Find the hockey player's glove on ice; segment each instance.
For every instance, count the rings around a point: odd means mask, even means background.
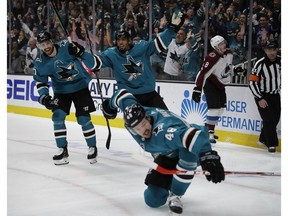
[[[104,117],[108,119],[115,119],[117,115],[117,110],[114,110],[109,107],[109,99],[107,99],[103,101],[102,105],[102,109]]]
[[[168,26],[173,28],[173,30],[177,33],[180,29],[181,27],[184,23],[186,16],[186,14],[184,14],[180,11],[176,11],[178,12],[174,12],[171,17],[170,21],[168,22]]]
[[[68,47],[68,51],[70,55],[73,55],[77,57],[81,57],[83,54],[85,49],[84,48],[84,47],[76,42],[73,42],[69,44]]]
[[[59,103],[59,99],[57,98],[51,99],[53,98],[49,95],[43,95],[39,97],[39,103],[43,105],[48,109],[50,110],[55,109],[59,106],[58,101]]]
[[[201,90],[200,90],[196,87],[194,87],[192,95],[192,99],[196,102],[199,103],[201,99]]]
[[[201,153],[200,156],[200,164],[202,168],[202,170],[207,171],[211,174],[210,175],[206,175],[207,180],[210,181],[212,180],[213,183],[220,183],[220,182],[225,180],[225,175],[223,166],[220,161],[220,157],[217,153],[216,151],[208,151],[210,152]]]

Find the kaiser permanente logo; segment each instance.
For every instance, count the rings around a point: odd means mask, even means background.
[[[206,98],[204,94],[202,96],[200,103],[195,103],[197,102],[193,101],[192,96],[189,91],[190,90],[185,90],[184,93],[184,98],[181,104],[181,117],[185,119],[187,122],[202,125],[206,122],[208,108],[207,107]]]

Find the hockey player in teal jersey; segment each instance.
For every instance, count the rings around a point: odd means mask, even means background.
[[[109,67],[113,70],[118,89],[126,89],[136,97],[142,105],[167,109],[167,107],[159,94],[155,91],[156,85],[155,74],[153,71],[150,58],[155,52],[160,52],[166,49],[170,42],[184,22],[185,16],[178,10],[174,12],[166,30],[158,35],[154,40],[146,41],[142,40],[133,44],[130,34],[126,30],[119,31],[116,35],[116,40],[117,46],[106,50],[99,56],[103,62],[102,67]]]
[[[69,157],[67,146],[67,132],[65,122],[66,115],[69,115],[71,106],[73,101],[76,111],[76,116],[78,124],[81,125],[84,137],[89,148],[87,159],[91,162],[89,163],[95,163],[97,155],[96,139],[96,135],[94,127],[91,121],[90,113],[96,110],[88,87],[91,77],[84,68],[82,64],[91,69],[99,69],[101,66],[101,60],[87,52],[85,52],[83,47],[76,43],[69,43],[66,39],[56,44],[52,42],[51,34],[47,32],[41,32],[37,38],[38,47],[42,50],[40,57],[35,60],[33,77],[37,84],[37,88],[39,95],[39,103],[40,103],[53,112],[52,117],[54,128],[54,135],[59,152],[53,158],[55,165],[69,164],[68,156]],[[49,77],[51,81],[54,97],[52,98],[49,93]]]
[[[118,108],[123,111],[125,126],[137,143],[146,151],[151,153],[154,157],[154,162],[167,169],[175,169],[187,171],[192,171],[196,169],[199,163],[203,170],[210,172],[210,175],[206,176],[207,180],[215,183],[219,183],[225,179],[224,169],[220,161],[220,157],[217,152],[212,150],[208,134],[208,128],[194,124],[189,124],[179,117],[170,111],[158,108],[141,106],[135,97],[124,88],[115,93],[110,100],[107,99],[103,106],[104,115],[108,118],[112,119],[116,117]],[[182,214],[183,206],[180,198],[183,196],[191,183],[194,176],[177,174],[172,175],[164,175],[154,170],[148,172],[144,183],[148,186],[144,193],[145,203],[149,206],[155,208],[164,205],[168,199],[169,212],[173,214]],[[170,161],[165,159],[170,157]]]

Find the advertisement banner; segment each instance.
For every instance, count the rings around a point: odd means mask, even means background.
[[[262,127],[262,121],[260,117],[252,94],[247,86],[226,86],[227,102],[227,107],[216,126],[217,130],[236,132],[247,134],[252,134],[259,135]],[[204,94],[202,95],[200,103],[197,103],[192,100],[192,93],[194,84],[182,83],[157,82],[156,90],[160,93],[169,109],[186,120],[190,123],[196,123],[202,125],[206,122],[207,106]],[[36,87],[36,83],[31,76],[23,76],[7,75],[7,105],[30,107],[44,109],[44,107],[38,103],[38,95]],[[101,106],[101,101],[99,88],[100,86],[104,100],[105,98],[110,98],[115,91],[117,91],[117,86],[115,80],[107,80],[101,79],[99,87],[96,78],[90,82],[89,88],[97,110],[92,115],[102,115]],[[277,130],[279,136],[281,136],[281,130],[279,122]],[[122,117],[122,113],[119,113],[118,117]],[[72,107],[71,112],[75,111],[74,107]],[[52,90],[50,95],[53,95]]]

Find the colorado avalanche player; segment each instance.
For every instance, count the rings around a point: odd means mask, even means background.
[[[135,97],[124,88],[115,93],[110,100],[103,104],[104,115],[108,118],[112,119],[116,117],[118,108],[123,111],[125,126],[137,143],[146,151],[152,153],[155,163],[167,169],[175,169],[189,171],[195,170],[200,162],[202,169],[210,172],[210,176],[206,176],[207,180],[215,183],[219,183],[225,179],[224,169],[220,161],[220,157],[217,152],[212,150],[208,135],[208,131],[206,127],[193,124],[189,124],[179,117],[170,111],[158,108],[141,106]],[[183,210],[183,206],[181,200],[181,196],[183,196],[191,183],[194,176],[188,175],[174,174],[171,179],[171,175],[161,175],[157,170],[150,170],[147,175],[145,181],[147,187],[144,193],[144,199],[146,204],[152,208],[156,208],[165,204],[168,199],[169,214],[174,215],[182,214]]]
[[[211,143],[216,143],[214,132],[215,126],[216,123],[224,111],[226,104],[226,97],[225,86],[230,83],[233,69],[232,63],[233,57],[232,53],[226,46],[227,42],[225,40],[222,36],[216,35],[215,37],[211,38],[210,43],[214,50],[208,54],[205,58],[201,68],[196,78],[195,82],[196,86],[194,88],[192,97],[195,102],[199,103],[201,99],[202,88],[205,94],[208,108],[207,118],[207,122],[205,124],[209,130],[209,137]]]

